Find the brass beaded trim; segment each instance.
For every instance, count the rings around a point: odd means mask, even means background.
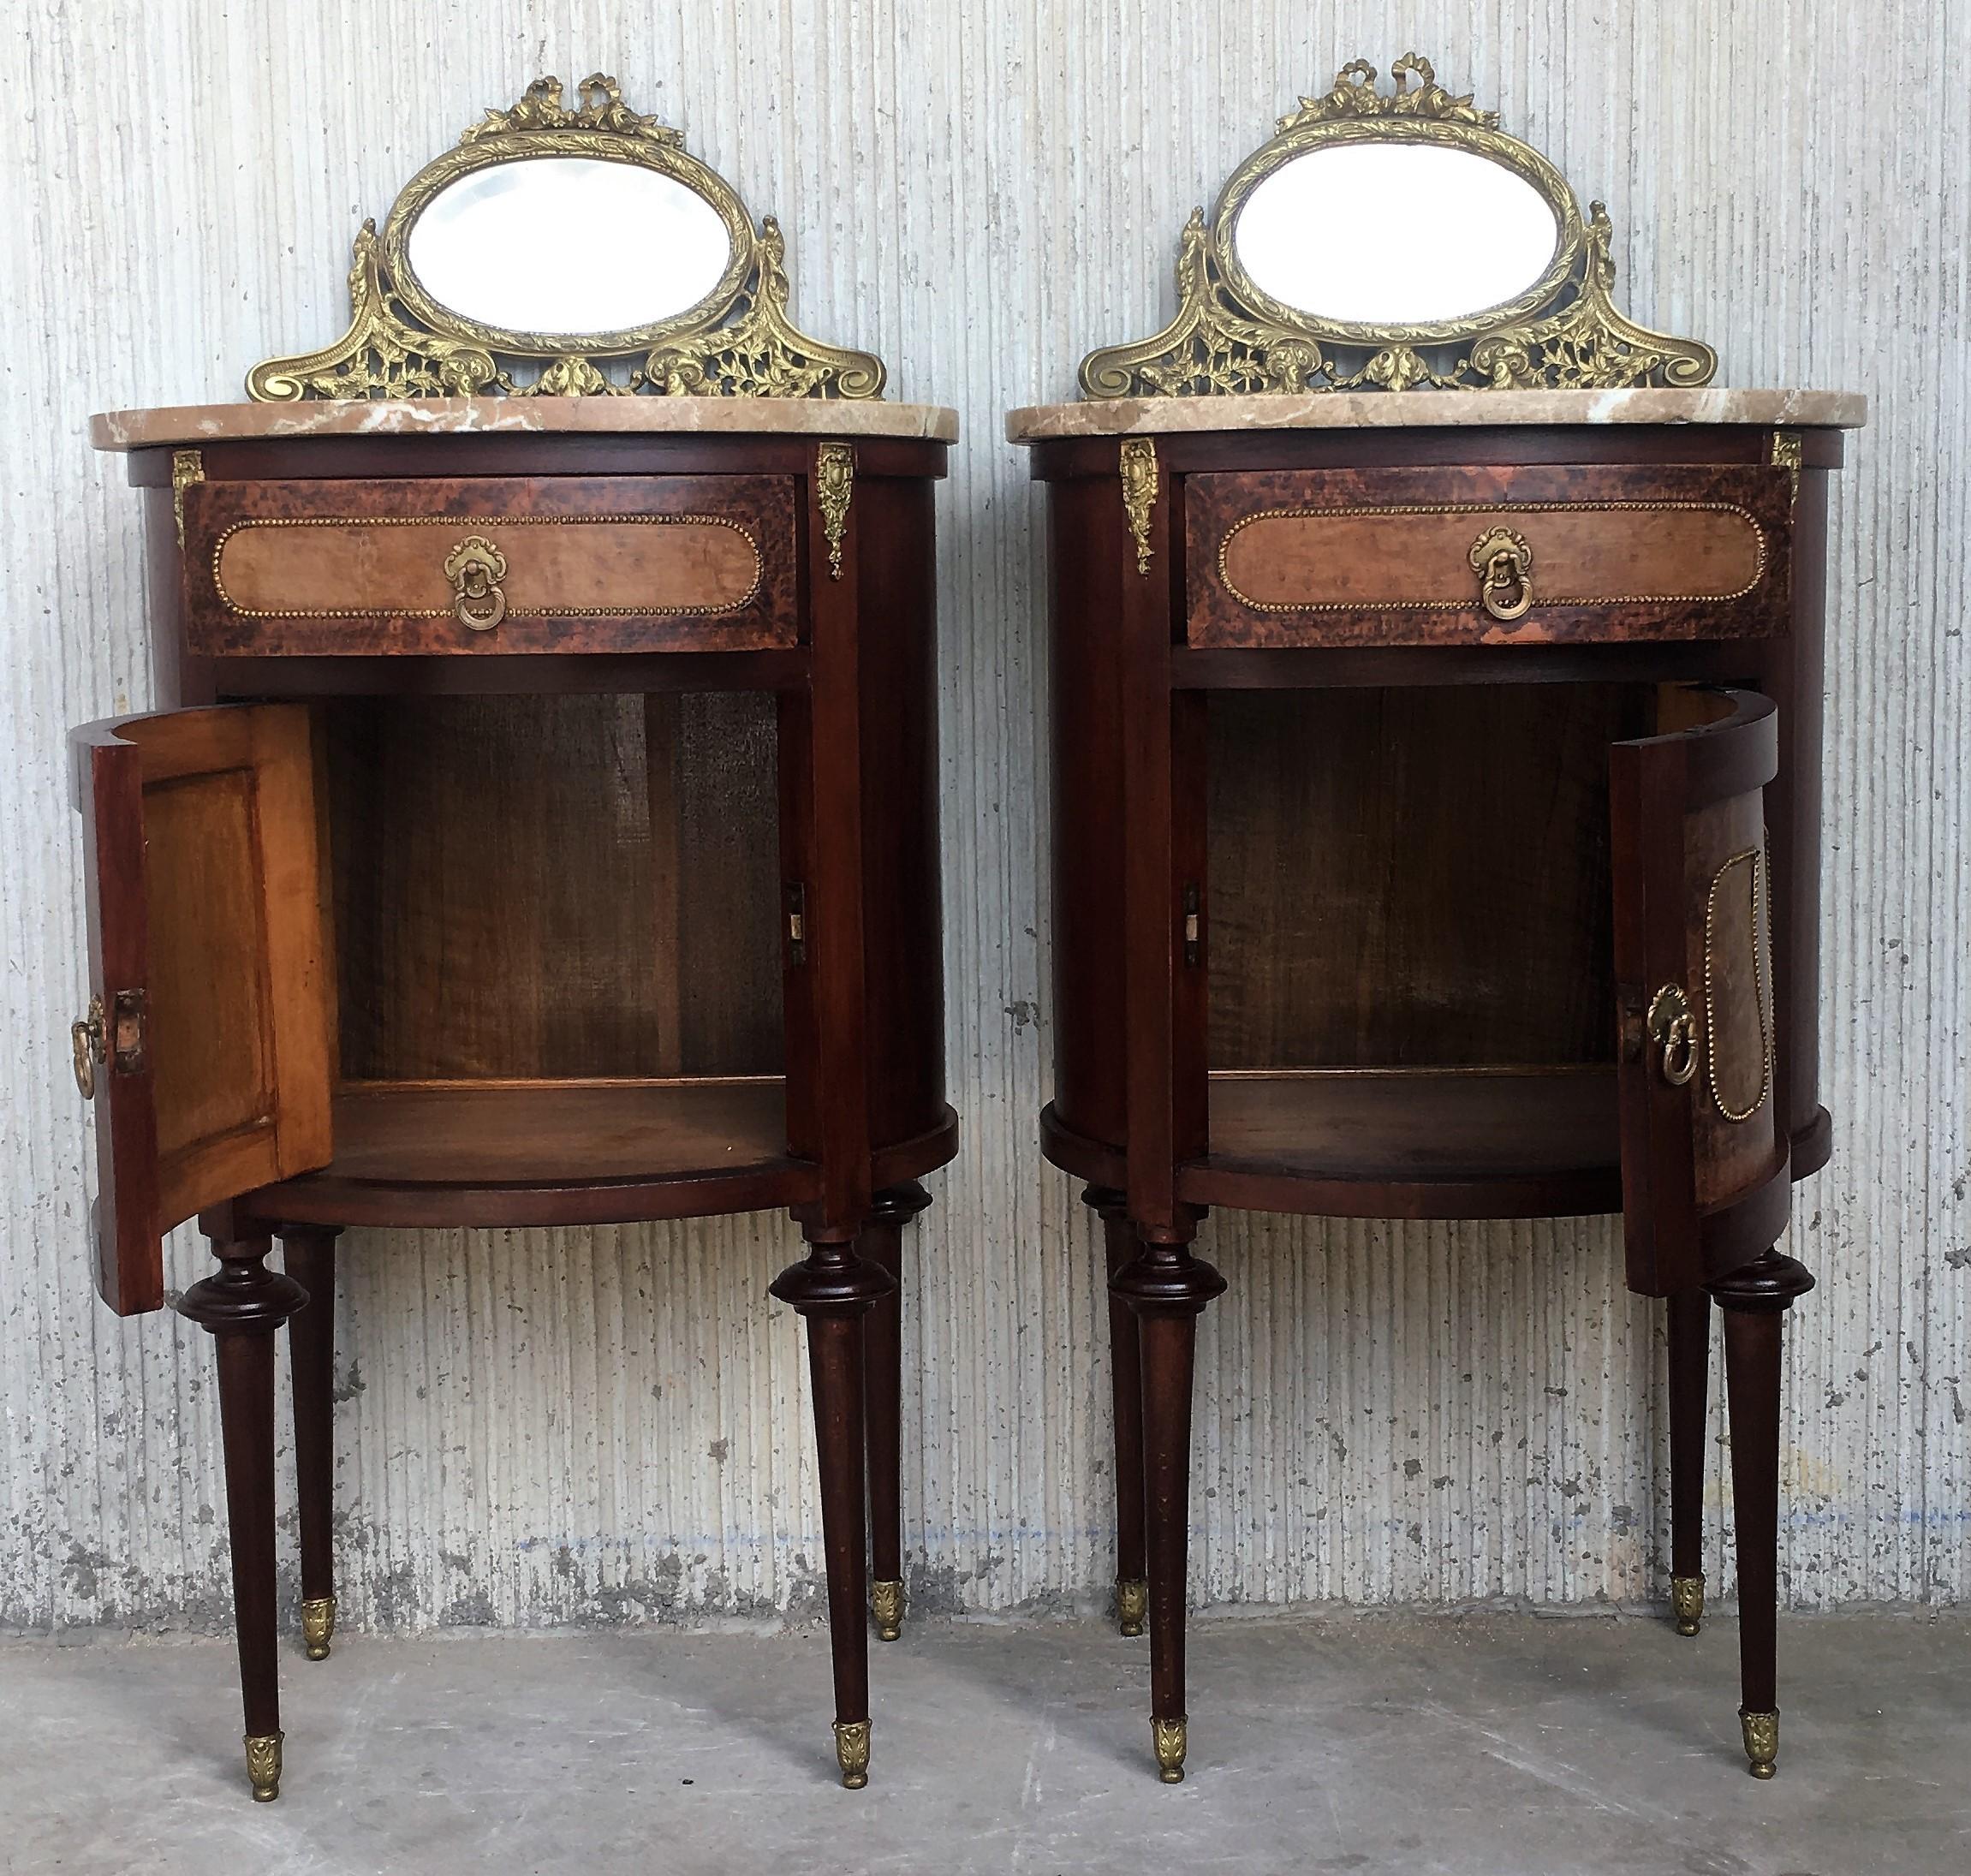
[[[1742,1123],[1753,1118],[1766,1103],[1772,1081],[1773,1050],[1760,932],[1766,900],[1765,861],[1760,849],[1748,849],[1728,858],[1715,872],[1706,895],[1704,952],[1706,1047],[1705,1081],[1715,1108],[1729,1123]],[[1715,1025],[1716,1002],[1712,990],[1714,954],[1713,931],[1720,890],[1728,872],[1747,861],[1752,863],[1752,940],[1754,984],[1760,1033],[1761,1080],[1757,1097],[1742,1112],[1727,1106],[1719,1091],[1716,1076],[1718,1050]]]
[[[219,569],[225,544],[235,534],[258,528],[326,527],[434,527],[463,530],[477,527],[577,527],[603,524],[646,525],[711,525],[729,528],[746,540],[754,560],[753,581],[741,599],[723,605],[656,605],[508,609],[509,617],[630,617],[676,616],[719,616],[742,611],[758,597],[765,575],[758,538],[747,528],[725,516],[691,513],[673,515],[604,515],[575,516],[491,516],[468,515],[275,517],[250,519],[229,525],[215,540],[211,561],[213,584],[221,602],[238,617],[265,619],[395,618],[438,619],[452,617],[452,608],[263,609],[241,605],[227,592]]]
[[[1751,526],[1758,548],[1753,578],[1735,591],[1712,595],[1628,593],[1613,595],[1544,597],[1535,601],[1536,607],[1619,605],[1627,604],[1725,603],[1745,597],[1758,587],[1765,576],[1769,558],[1766,531],[1749,510],[1735,503],[1718,501],[1608,501],[1587,503],[1546,502],[1373,505],[1328,508],[1300,507],[1265,509],[1242,518],[1227,531],[1217,551],[1218,579],[1233,599],[1253,610],[1272,613],[1351,612],[1371,610],[1476,610],[1478,600],[1359,600],[1301,603],[1262,601],[1250,598],[1234,585],[1227,572],[1226,557],[1232,541],[1242,530],[1261,521],[1284,518],[1355,518],[1376,516],[1637,512],[1698,512],[1736,515]]]

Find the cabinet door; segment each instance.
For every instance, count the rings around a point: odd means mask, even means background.
[[[1666,688],[1660,694],[1658,735],[1611,749],[1611,794],[1621,1147],[1628,1279],[1631,1289],[1658,1295],[1692,1287],[1761,1254],[1783,1230],[1788,1214],[1788,1140],[1776,1117],[1769,877],[1762,789],[1777,773],[1777,714],[1772,701],[1752,692]]]
[[[93,1225],[98,1290],[120,1315],[158,1308],[164,1301],[162,1234],[205,1207],[329,1162],[333,991],[325,951],[309,715],[300,706],[241,706],[191,710],[93,724],[72,732],[77,802],[84,819],[92,1005],[74,1038],[78,1079],[94,1085],[98,1173]]]

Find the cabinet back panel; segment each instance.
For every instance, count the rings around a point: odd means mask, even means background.
[[[350,1080],[777,1074],[783,1058],[775,732],[772,699],[755,693],[353,700],[323,706],[341,1005],[342,1074]]]
[[[1612,1060],[1614,1046],[1607,770],[1611,743],[1651,730],[1652,694],[1644,687],[1523,685],[1217,693],[1210,706],[1209,878],[1210,1063],[1214,1069],[1346,1066],[1540,1064]]]

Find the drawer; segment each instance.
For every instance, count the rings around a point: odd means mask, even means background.
[[[738,476],[207,482],[185,489],[187,632],[190,650],[202,655],[461,654],[747,650],[792,646],[798,640],[795,477]]]
[[[1192,473],[1184,479],[1188,642],[1207,646],[1397,646],[1754,637],[1783,634],[1789,617],[1792,476],[1785,468],[1736,465],[1650,468],[1563,466]]]

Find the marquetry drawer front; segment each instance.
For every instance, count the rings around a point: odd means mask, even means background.
[[[797,642],[795,479],[765,476],[205,483],[185,490],[188,644],[199,654],[465,654],[761,649]]]
[[[1785,468],[1738,466],[1636,469],[1568,467],[1195,473],[1185,479],[1188,642],[1197,646],[1426,645],[1749,637],[1787,630],[1793,476]]]

